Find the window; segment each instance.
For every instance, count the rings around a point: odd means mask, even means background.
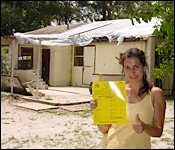
[[[25,69],[23,70],[28,69],[32,69],[33,67],[33,48],[21,47],[21,56],[18,57],[18,68],[21,69]]]
[[[84,53],[83,55],[84,49],[83,47],[75,47],[74,54],[74,66],[83,66],[83,57]]]

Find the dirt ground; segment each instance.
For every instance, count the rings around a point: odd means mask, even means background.
[[[1,98],[1,149],[101,149],[100,144],[102,136],[102,133],[98,130],[97,126],[93,125],[93,117],[92,113],[89,109],[89,104],[87,104],[87,109],[81,112],[70,112],[65,110],[59,109],[53,109],[41,111],[34,111],[29,109],[18,107],[13,105],[14,99],[9,97]],[[174,101],[168,101],[167,103],[166,116],[164,128],[164,132],[160,138],[151,138],[152,149],[174,149]],[[18,97],[18,101],[25,102],[20,98]]]

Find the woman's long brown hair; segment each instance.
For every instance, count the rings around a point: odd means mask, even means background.
[[[146,63],[145,53],[141,50],[140,50],[137,48],[131,48],[125,52],[122,56],[122,60],[121,58],[120,62],[124,68],[124,60],[127,58],[135,57],[139,59],[142,65],[147,67],[147,61]],[[152,84],[147,81],[147,77],[146,73],[144,73],[143,78],[143,83],[144,85],[139,89],[138,94],[140,96],[146,92],[148,93],[151,89],[153,86]],[[123,70],[124,72],[124,69]]]

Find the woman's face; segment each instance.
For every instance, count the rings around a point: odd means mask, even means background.
[[[143,66],[140,61],[137,57],[132,57],[130,58],[126,58],[124,61],[124,72],[130,83],[131,82],[135,83],[142,82],[143,82],[143,74],[146,70],[146,66]]]

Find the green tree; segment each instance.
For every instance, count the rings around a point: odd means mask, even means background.
[[[131,20],[133,15],[130,14],[137,14],[137,13],[140,8],[141,7],[145,6],[149,7],[151,5],[151,1],[89,1],[88,5],[91,5],[94,10],[94,11],[96,15],[94,15],[94,20],[97,21],[107,20],[122,19],[126,19],[130,18],[131,18]]]
[[[19,12],[19,8],[14,7],[9,5],[10,4],[2,3],[1,1],[1,36],[6,35],[10,35],[11,33],[11,31],[14,27],[16,30],[20,30],[20,24],[17,24],[22,21],[21,18],[21,14]]]
[[[160,64],[158,68],[154,68],[151,72],[151,77],[154,77],[160,79],[164,76],[164,77],[174,75],[174,1],[157,1],[152,3],[151,7],[148,7],[145,5],[138,10],[137,15],[135,14],[130,18],[136,18],[138,21],[140,17],[141,18],[145,21],[151,20],[152,17],[156,17],[161,19],[161,25],[156,26],[156,29],[155,29],[153,34],[157,37],[161,38],[164,41],[157,45],[156,51],[157,51],[160,57]],[[174,78],[173,81],[172,90],[171,94],[174,94]]]
[[[8,51],[8,47],[2,47],[1,50],[1,74],[10,74],[10,60],[9,56],[7,52]]]
[[[13,28],[18,32],[25,32],[35,30],[43,27],[50,26],[52,21],[56,21],[58,25],[63,24],[69,24],[75,21],[77,22],[84,21],[82,22],[95,21],[116,19],[127,18],[131,17],[130,13],[136,13],[139,7],[144,4],[149,4],[150,1],[142,1],[144,2],[138,1],[1,1],[1,36],[6,35],[10,35]]]
[[[86,2],[84,3],[76,1],[1,1],[1,36],[6,35],[11,35],[11,31],[13,28],[18,32],[25,32],[35,30],[43,27],[50,26],[52,21],[57,21],[58,25],[63,24],[68,24],[72,22],[74,20],[87,22],[87,21],[89,17],[92,22],[92,17],[91,12],[93,12],[92,6],[84,5],[88,3]]]

